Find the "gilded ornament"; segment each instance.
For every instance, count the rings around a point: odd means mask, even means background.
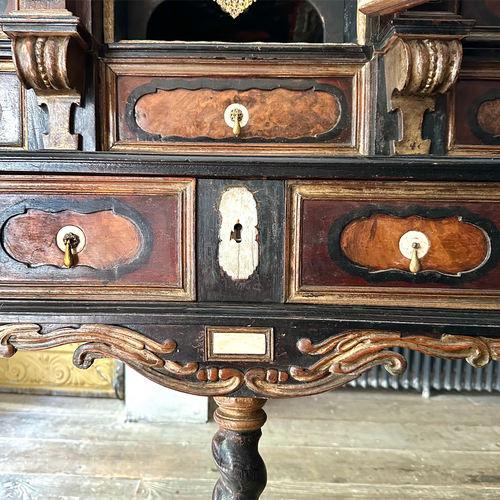
[[[234,19],[237,17],[250,7],[256,0],[215,0],[217,4],[221,7],[222,10],[230,15]]]
[[[340,387],[355,379],[372,367],[382,365],[393,375],[401,375],[408,365],[404,356],[388,349],[396,347],[405,348],[446,359],[466,359],[468,363],[477,368],[486,366],[491,360],[500,360],[500,339],[451,335],[444,335],[439,338],[423,336],[403,336],[397,332],[355,330],[334,336],[318,344],[313,344],[310,339],[301,339],[297,344],[298,351],[303,355],[320,357],[318,361],[308,367],[291,366],[287,371],[260,367],[249,369],[246,373],[231,367],[200,366],[197,362],[180,363],[163,358],[176,350],[177,344],[172,339],[160,344],[130,329],[111,325],[84,325],[79,328],[61,328],[48,333],[40,334],[41,326],[34,324],[12,324],[0,326],[0,357],[12,357],[17,350],[40,350],[76,342],[82,343],[74,353],[73,362],[78,368],[88,369],[98,358],[114,358],[120,360],[153,382],[178,391],[207,396],[228,396],[245,386],[258,395],[269,397],[292,397],[313,395]]]

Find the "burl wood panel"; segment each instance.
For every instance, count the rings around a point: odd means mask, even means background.
[[[39,210],[30,210],[25,214],[15,216],[9,220],[5,226],[3,242],[6,250],[14,259],[32,266],[49,265],[63,267],[63,259],[64,253],[57,245],[56,236],[62,227],[72,225],[81,229],[85,236],[85,246],[82,251],[74,255],[74,265],[88,266],[97,269],[109,269],[131,261],[136,257],[141,248],[141,236],[137,227],[127,218],[114,214],[111,210],[89,214],[80,214],[73,211],[66,211],[55,213],[50,213]]]
[[[300,278],[299,287],[334,287],[339,288],[366,287],[368,283],[363,277],[355,275],[341,268],[333,261],[329,252],[329,232],[332,225],[341,217],[356,210],[363,208],[368,203],[385,203],[374,198],[367,202],[339,200],[304,200],[300,228],[300,241],[297,245],[299,254]],[[472,281],[460,284],[460,289],[488,289],[498,290],[500,286],[500,265],[485,275]],[[500,228],[500,206],[493,203],[464,203],[460,205],[476,214],[486,217]],[[369,284],[370,288],[374,289],[387,287],[396,288],[437,288],[441,289],[451,288],[446,284],[429,282],[418,284],[399,281],[391,281],[390,283],[378,282]],[[390,206],[403,207],[418,201],[413,199],[405,201],[391,200]],[[438,203],[433,201],[424,203],[427,208],[438,208],[448,206],[453,203]]]
[[[500,2],[497,0],[467,0],[461,2],[460,13],[464,18],[476,19],[476,29],[478,28],[493,26],[500,26]]]
[[[484,145],[493,144],[491,138],[500,135],[500,100],[494,98],[495,94],[500,95],[500,82],[492,79],[486,80],[459,80],[456,85],[455,94],[455,140],[457,145]],[[474,122],[474,114],[476,117],[478,128],[471,127],[471,123]]]
[[[97,176],[3,175],[0,181],[0,233],[7,243],[0,246],[0,297],[25,298],[51,297],[98,300],[193,300],[195,296],[194,261],[194,181],[190,179]],[[87,237],[86,247],[80,254],[79,265],[69,268],[61,267],[62,252],[53,245],[57,232],[67,224],[82,227]],[[46,259],[54,265],[40,265]]]
[[[430,242],[430,247],[426,255],[420,259],[421,270],[432,270],[449,274],[456,274],[469,271],[478,267],[487,259],[490,249],[489,241],[483,230],[471,224],[463,222],[457,217],[451,217],[440,219],[430,219],[414,216],[403,218],[392,217],[384,214],[373,214],[368,218],[360,219],[353,221],[346,226],[341,235],[340,244],[343,252],[350,260],[367,268],[371,271],[378,271],[392,269],[408,270],[410,261],[401,252],[399,246],[400,238],[409,231],[419,231],[426,235]]]
[[[135,109],[137,124],[147,132],[165,137],[175,136],[188,138],[207,137],[214,139],[223,139],[233,137],[232,129],[225,123],[224,114],[227,107],[235,102],[247,107],[249,114],[249,121],[242,129],[240,138],[248,138],[252,137],[297,139],[303,137],[310,137],[330,131],[338,123],[341,113],[340,104],[336,97],[326,92],[312,90],[300,91],[284,89],[266,90],[254,89],[246,91],[230,90],[219,91],[208,89],[192,90],[177,89],[173,90],[159,90],[155,93],[145,95],[138,100]]]
[[[495,99],[483,102],[480,106],[478,110],[477,117],[478,123],[483,130],[495,136],[500,136],[500,99]]]

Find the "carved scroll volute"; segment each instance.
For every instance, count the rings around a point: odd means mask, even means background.
[[[40,14],[40,19],[37,18],[37,11],[26,11],[26,18],[18,13],[14,16],[2,18],[0,22],[4,31],[12,40],[13,56],[19,78],[25,88],[35,90],[38,104],[47,106],[49,120],[49,132],[43,136],[44,148],[74,150],[78,149],[78,137],[70,132],[70,121],[72,106],[80,105],[84,79],[85,57],[87,45],[78,32],[79,19],[67,12],[67,16],[57,17],[57,26],[48,33],[46,29],[47,19]]]
[[[429,154],[431,140],[422,138],[422,126],[424,115],[427,110],[434,111],[437,97],[450,91],[455,84],[458,77],[462,59],[462,46],[459,39],[404,38],[396,37],[385,54],[385,65],[388,111],[400,110],[401,114],[400,129],[400,140],[394,141],[393,150],[395,154]]]

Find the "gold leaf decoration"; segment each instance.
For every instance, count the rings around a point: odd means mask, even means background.
[[[73,351],[78,348],[79,344],[70,344],[43,351],[31,352],[23,352],[9,359],[0,359],[0,391],[26,393],[93,396],[106,397],[116,397],[115,391],[118,369],[121,363],[111,359],[101,359],[90,369],[86,371],[80,370],[73,365]]]
[[[215,0],[217,4],[221,7],[222,10],[230,15],[234,19],[250,7],[256,0]]]

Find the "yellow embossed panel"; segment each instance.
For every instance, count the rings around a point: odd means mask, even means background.
[[[42,351],[25,352],[17,352],[13,357],[6,359],[0,359],[0,392],[10,392],[65,395],[72,396],[87,396],[116,398],[115,385],[122,366],[120,362],[110,359],[98,359],[87,371],[75,367],[72,362],[73,353],[79,344],[70,344]]]

